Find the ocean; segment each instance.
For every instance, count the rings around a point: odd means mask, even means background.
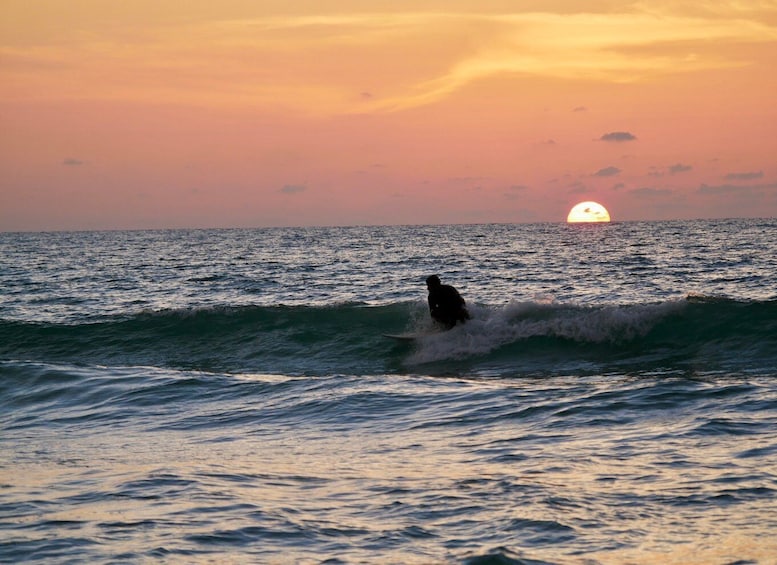
[[[0,563],[501,564],[777,564],[777,219],[704,221],[84,232],[0,234]],[[428,313],[424,280],[430,273],[459,288],[473,319],[446,332],[435,332]],[[423,332],[415,342],[395,341],[384,333]]]

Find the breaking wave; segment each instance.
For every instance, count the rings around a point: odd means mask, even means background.
[[[380,306],[345,304],[333,306],[241,306],[152,311],[65,324],[40,323],[0,320],[0,360],[83,365],[142,366],[237,373],[254,372],[295,375],[431,373],[513,376],[571,372],[587,374],[625,371],[640,373],[684,371],[712,372],[719,370],[752,373],[777,365],[777,301],[739,301],[723,298],[690,296],[686,299],[646,304],[589,306],[534,302],[515,302],[503,306],[471,305],[472,320],[447,332],[435,333],[422,302],[402,302]],[[413,342],[396,342],[383,335],[409,331],[423,335]]]

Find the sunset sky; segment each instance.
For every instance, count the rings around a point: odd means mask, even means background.
[[[1,0],[0,5],[0,231],[35,230],[564,221],[573,204],[591,199],[605,205],[614,221],[777,216],[777,1],[465,0],[428,1],[300,0],[125,0]]]

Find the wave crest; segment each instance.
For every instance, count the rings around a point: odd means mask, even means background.
[[[752,371],[777,363],[777,301],[743,301],[696,296],[683,300],[631,305],[576,305],[541,302],[513,302],[503,306],[471,305],[472,320],[445,333],[430,333],[434,329],[423,302],[401,302],[377,307],[351,303],[332,306],[214,307],[137,313],[74,324],[50,324],[0,320],[0,359],[128,366],[137,365],[228,372],[255,372],[289,374],[382,374],[414,370],[433,371],[437,362],[440,370],[456,373],[495,369],[499,374],[557,371],[560,365],[572,370],[601,371],[626,365],[644,370],[698,367],[709,371],[719,367]],[[405,331],[429,333],[412,344],[398,344],[382,336]]]

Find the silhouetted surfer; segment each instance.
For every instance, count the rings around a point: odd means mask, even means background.
[[[443,285],[437,275],[432,275],[425,280],[429,291],[428,300],[431,316],[435,321],[449,329],[455,326],[457,322],[463,322],[470,318],[470,316],[466,308],[464,300],[456,289],[450,285]]]

